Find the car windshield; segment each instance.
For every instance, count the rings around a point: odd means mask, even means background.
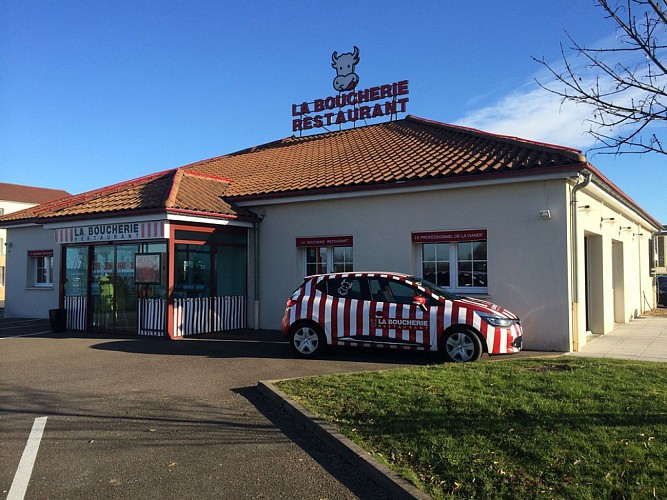
[[[424,288],[431,292],[436,294],[449,300],[458,300],[462,298],[462,297],[446,290],[442,288],[427,280],[413,276],[410,276],[408,279],[415,284]]]

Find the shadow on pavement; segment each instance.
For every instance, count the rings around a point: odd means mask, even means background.
[[[260,393],[257,387],[247,387],[232,390],[247,399],[253,406],[289,439],[312,457],[319,465],[351,491],[359,498],[388,499],[392,497],[364,473],[340,456],[315,436],[310,431],[299,424],[286,413],[280,409],[271,401]]]

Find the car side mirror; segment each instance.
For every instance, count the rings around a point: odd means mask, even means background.
[[[425,312],[427,312],[427,298],[423,296],[417,295],[413,297],[412,302],[413,304],[418,306]]]

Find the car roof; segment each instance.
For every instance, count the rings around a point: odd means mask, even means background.
[[[352,277],[388,277],[407,278],[411,278],[412,276],[408,274],[399,272],[377,271],[350,271],[352,272],[330,273],[326,273],[310,275],[303,278],[306,280],[318,278],[329,278]]]

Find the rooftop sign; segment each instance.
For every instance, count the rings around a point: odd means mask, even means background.
[[[292,132],[298,132],[337,125],[341,127],[345,124],[350,123],[355,124],[356,121],[395,115],[400,112],[406,112],[406,106],[408,101],[409,81],[405,80],[358,90],[359,77],[356,73],[356,66],[359,61],[359,49],[355,46],[353,52],[340,54],[334,51],[332,55],[332,66],[336,71],[336,76],[333,81],[333,88],[339,92],[336,96],[330,96],[299,104],[292,104]]]

